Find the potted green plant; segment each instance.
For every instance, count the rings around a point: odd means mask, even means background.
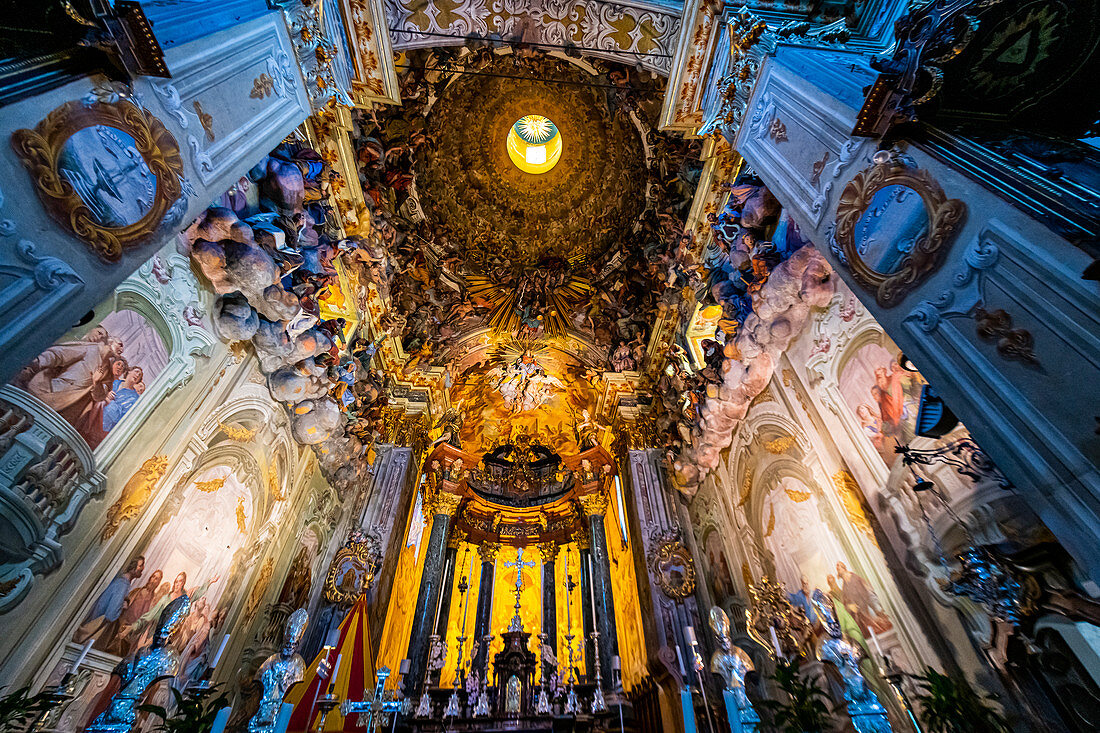
[[[830,699],[815,679],[806,679],[800,675],[798,662],[780,660],[772,678],[788,699],[787,701],[769,700],[762,703],[763,707],[770,712],[772,725],[774,729],[783,733],[822,733],[832,727],[832,714],[828,703]]]
[[[33,719],[48,712],[59,700],[50,692],[41,692],[35,695],[29,695],[29,687],[25,687],[0,697],[0,732],[5,733],[21,730]]]
[[[211,730],[218,712],[229,704],[228,697],[224,692],[215,695],[216,688],[212,687],[199,694],[189,690],[181,693],[173,687],[171,691],[175,704],[174,709],[170,712],[162,706],[148,704],[139,706],[138,710],[152,714],[161,720],[153,730],[161,733],[207,733]]]
[[[996,697],[992,695],[979,695],[966,680],[939,673],[928,667],[925,674],[915,678],[920,691],[915,697],[920,707],[920,717],[928,733],[1009,733],[1010,729],[1001,713],[989,703]]]

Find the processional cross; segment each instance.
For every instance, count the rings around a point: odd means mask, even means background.
[[[395,725],[397,714],[411,712],[411,702],[400,699],[388,699],[384,689],[386,681],[391,673],[388,667],[383,667],[376,672],[376,683],[373,698],[360,701],[345,700],[341,706],[341,713],[345,718],[352,714],[358,713],[356,725],[372,730],[379,724],[386,713],[393,713]]]
[[[534,561],[524,562],[522,558],[524,547],[517,547],[517,557],[515,562],[502,562],[503,566],[509,568],[516,567],[516,577],[514,593],[515,595],[515,613],[508,628],[508,632],[523,632],[523,623],[520,614],[520,599],[523,587],[523,582],[522,571],[524,567],[528,567],[533,568],[536,564]]]

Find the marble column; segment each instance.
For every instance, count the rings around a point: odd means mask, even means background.
[[[478,645],[478,651],[473,662],[473,669],[478,671],[479,675],[485,675],[488,647],[484,641],[485,635],[491,633],[490,626],[493,601],[493,592],[495,584],[495,561],[501,545],[492,541],[479,545],[478,552],[481,559],[481,570],[474,628],[475,639]]]
[[[590,544],[588,534],[576,537],[578,547],[580,578],[580,608],[583,632],[583,638],[575,640],[577,650],[583,649],[585,664],[585,674],[588,681],[594,680],[594,663],[591,634],[595,628],[593,613],[593,604],[591,599],[590,554]]]
[[[599,635],[599,660],[603,689],[613,688],[611,660],[618,655],[618,644],[610,566],[604,522],[604,516],[608,507],[608,496],[601,491],[578,498],[583,510],[589,521],[590,553],[591,568],[590,573],[591,600],[585,599],[595,606],[594,626]],[[594,669],[591,678],[595,680]]]
[[[420,687],[425,674],[431,636],[436,620],[436,614],[439,603],[447,546],[447,539],[451,519],[461,500],[460,496],[439,492],[431,498],[425,497],[423,504],[424,511],[432,516],[432,527],[426,550],[425,562],[414,614],[408,654],[410,669],[405,678],[405,696],[410,697],[420,694]]]
[[[538,545],[542,560],[542,631],[546,636],[546,641],[557,657],[556,590],[556,577],[555,568],[559,547],[556,542],[545,542]],[[544,665],[543,672],[544,678],[549,676],[554,670]]]
[[[444,575],[441,582],[439,605],[440,611],[434,632],[445,646],[448,642],[447,634],[455,575],[458,558],[458,549],[465,538],[465,533],[458,529],[451,529],[447,545],[444,562]],[[429,679],[429,684],[438,685],[441,670],[436,670]]]

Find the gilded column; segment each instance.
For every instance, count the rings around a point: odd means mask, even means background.
[[[542,631],[546,636],[546,642],[557,656],[556,597],[556,581],[555,566],[559,548],[556,542],[538,543],[543,565],[542,590]],[[543,676],[547,676],[554,671],[544,665]]]
[[[420,687],[424,678],[429,650],[429,640],[436,622],[436,613],[439,608],[441,587],[443,578],[450,521],[461,500],[460,496],[436,490],[431,496],[426,495],[423,504],[425,513],[432,515],[432,527],[426,550],[425,562],[418,594],[409,647],[410,671],[405,677],[405,695],[410,698],[420,694]]]
[[[479,545],[478,552],[482,562],[474,630],[475,640],[478,645],[478,651],[473,661],[473,669],[477,670],[479,675],[485,675],[488,646],[485,642],[484,637],[491,632],[490,628],[494,586],[495,582],[495,561],[501,545],[492,541]]]
[[[618,645],[610,567],[604,523],[604,516],[608,507],[608,498],[604,491],[579,497],[581,506],[589,521],[589,531],[591,547],[590,553],[591,597],[585,600],[593,605],[595,614],[594,625],[597,632],[600,670],[604,689],[610,689],[612,675],[611,659],[618,655]],[[590,679],[594,680],[595,676],[591,674]]]

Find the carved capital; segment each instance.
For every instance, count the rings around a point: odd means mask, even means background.
[[[494,562],[501,547],[500,543],[496,542],[483,542],[478,548],[478,553],[483,563],[486,562]]]
[[[431,512],[433,516],[442,514],[449,516],[453,516],[462,500],[461,496],[446,492],[440,491],[431,499]]]
[[[559,545],[555,542],[542,542],[537,545],[542,558],[542,561],[547,564],[553,563],[556,559],[559,549]]]
[[[596,516],[604,516],[607,510],[609,502],[607,494],[603,491],[599,491],[594,493],[578,497],[578,500],[585,515],[589,517]]]
[[[467,537],[467,533],[461,529],[456,527],[451,530],[448,545],[449,548],[458,549]]]
[[[590,549],[590,543],[589,534],[586,529],[579,529],[573,533],[572,540],[576,543],[579,550],[586,550]]]

